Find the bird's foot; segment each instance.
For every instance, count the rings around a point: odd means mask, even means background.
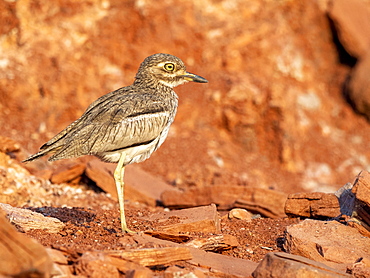
[[[123,229],[122,232],[125,233],[132,234],[137,233],[139,232],[133,231],[131,230],[126,227],[126,229]]]

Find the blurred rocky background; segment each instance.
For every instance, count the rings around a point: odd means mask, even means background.
[[[0,1],[0,109],[1,135],[17,141],[24,153],[17,160],[37,151],[42,144],[82,114],[88,105],[100,96],[132,82],[138,66],[146,56],[159,52],[169,53],[184,59],[189,71],[208,78],[209,84],[205,86],[190,85],[177,88],[180,104],[177,117],[165,145],[146,162],[141,164],[144,169],[179,187],[212,185],[251,185],[288,192],[303,191],[332,191],[364,169],[370,169],[370,149],[368,144],[370,135],[369,58],[370,27],[369,2],[364,0],[310,1],[164,1],[159,4],[152,1],[48,1],[21,0],[17,1]],[[54,167],[50,165],[38,165],[45,168]]]
[[[179,111],[166,143],[151,159],[141,164],[144,169],[177,186],[202,186],[212,184],[235,185],[255,185],[262,188],[272,188],[287,192],[320,190],[331,191],[363,169],[369,169],[370,151],[368,147],[370,133],[369,116],[369,55],[370,28],[369,1],[354,0],[350,1],[165,1],[160,4],[149,1],[0,1],[0,109],[1,135],[17,141],[24,152],[19,159],[37,151],[42,144],[82,114],[88,105],[101,95],[131,83],[139,65],[146,56],[159,52],[171,53],[184,60],[189,70],[209,79],[209,86],[189,86],[176,88],[180,99]]]

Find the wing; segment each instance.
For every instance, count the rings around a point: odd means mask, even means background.
[[[124,94],[114,94],[90,105],[82,117],[73,123],[58,135],[59,139],[53,139],[47,143],[51,148],[53,144],[58,148],[56,152],[50,159],[51,160],[74,157],[89,154],[95,154],[115,151],[147,143],[158,137],[165,127],[169,125],[173,120],[174,114],[176,112],[177,102],[176,98],[171,102],[165,102],[158,96],[152,93],[142,94],[138,94],[134,92]]]
[[[64,140],[63,140],[65,136],[71,132],[74,129],[78,128],[78,126],[82,124],[84,118],[92,112],[90,111],[97,108],[95,107],[97,107],[113,98],[116,94],[121,93],[125,93],[123,88],[122,88],[115,91],[114,91],[102,96],[92,103],[89,106],[81,117],[69,125],[63,130],[51,139],[48,142],[41,146],[40,150],[48,149],[55,144],[56,145],[60,145],[56,142],[60,141],[59,143],[63,144]]]

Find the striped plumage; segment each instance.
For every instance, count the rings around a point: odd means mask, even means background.
[[[174,119],[178,104],[177,96],[172,88],[189,81],[204,83],[208,81],[203,78],[187,72],[184,63],[177,57],[167,54],[160,53],[147,57],[141,65],[132,85],[118,89],[101,97],[91,104],[80,118],[75,121],[41,147],[39,152],[27,158],[24,162],[28,162],[51,153],[50,161],[87,155],[95,155],[104,161],[118,163],[115,175],[118,193],[122,191],[122,197],[118,194],[121,207],[122,230],[128,231],[124,218],[123,207],[123,180],[124,166],[147,159],[164,141],[167,136],[170,126]]]

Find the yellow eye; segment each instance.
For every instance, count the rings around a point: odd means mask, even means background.
[[[167,63],[164,65],[164,69],[169,72],[171,72],[175,70],[175,65],[172,63]]]

